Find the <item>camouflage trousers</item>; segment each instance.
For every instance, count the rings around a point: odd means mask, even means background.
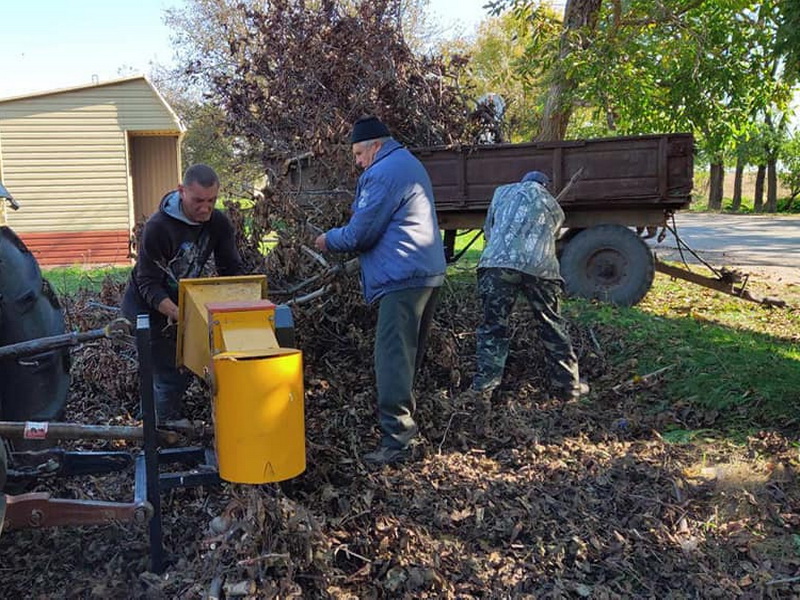
[[[580,388],[578,364],[560,309],[561,282],[536,277],[517,270],[501,268],[484,268],[478,270],[478,289],[483,307],[483,320],[477,331],[477,366],[471,389],[478,391],[489,391],[500,385],[509,350],[508,324],[510,315],[519,293],[523,293],[529,302],[538,327],[538,334],[544,349],[552,395],[561,398],[578,397]]]

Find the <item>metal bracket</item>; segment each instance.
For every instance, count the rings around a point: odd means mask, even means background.
[[[216,485],[220,482],[214,450],[196,447],[158,449],[157,420],[153,390],[153,378],[152,357],[150,349],[150,330],[149,315],[143,314],[137,317],[136,338],[139,363],[141,408],[143,417],[144,451],[136,459],[135,500],[141,502],[146,500],[153,509],[149,524],[150,558],[150,570],[155,573],[162,573],[167,563],[164,551],[161,505],[161,492],[178,487],[194,487],[204,485]],[[160,466],[179,464],[188,470],[161,473]]]
[[[4,495],[5,505],[4,528],[9,530],[25,528],[37,528],[70,525],[87,525],[108,524],[119,521],[145,523],[152,514],[152,507],[146,502],[142,501],[127,503],[51,498],[49,493],[38,492],[14,496]]]

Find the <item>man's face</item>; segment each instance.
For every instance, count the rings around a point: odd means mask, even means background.
[[[198,182],[194,182],[186,186],[182,185],[178,187],[181,199],[183,212],[190,220],[198,223],[205,222],[209,220],[214,209],[217,198],[219,187],[218,183],[210,187],[203,187]]]
[[[372,163],[377,153],[381,146],[381,142],[374,140],[366,140],[368,141],[358,142],[352,145],[352,151],[356,164],[363,169],[368,168]]]

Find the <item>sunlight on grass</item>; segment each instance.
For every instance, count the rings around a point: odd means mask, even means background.
[[[800,322],[795,311],[788,309],[770,309],[707,290],[699,286],[673,282],[665,277],[657,277],[653,287],[643,303],[634,308],[622,308],[575,299],[566,303],[569,316],[589,327],[606,330],[611,346],[607,349],[614,362],[636,361],[637,374],[641,376],[668,365],[676,365],[664,382],[666,396],[673,402],[682,401],[707,409],[718,410],[729,426],[738,427],[745,421],[800,422]]]
[[[673,364],[670,375],[664,379],[665,393],[670,401],[685,402],[703,409],[720,411],[727,426],[738,429],[750,422],[761,422],[776,419],[783,422],[800,422],[800,311],[783,308],[772,309],[657,273],[652,289],[637,307],[625,308],[579,299],[567,299],[564,310],[567,317],[595,330],[602,329],[605,333],[607,353],[611,361],[620,364],[634,359],[639,377]],[[484,240],[480,237],[457,263],[449,267],[448,274],[453,283],[472,285]],[[463,248],[475,234],[461,233],[456,239],[456,253]],[[674,439],[704,437],[707,431],[673,433]]]

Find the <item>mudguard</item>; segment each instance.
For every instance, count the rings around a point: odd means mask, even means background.
[[[11,228],[2,226],[0,230],[0,346],[65,333],[65,324],[60,305],[49,283],[43,279],[37,260]],[[69,387],[70,358],[68,349],[64,348],[35,355],[0,361],[0,419],[10,421],[54,421],[62,418]]]

